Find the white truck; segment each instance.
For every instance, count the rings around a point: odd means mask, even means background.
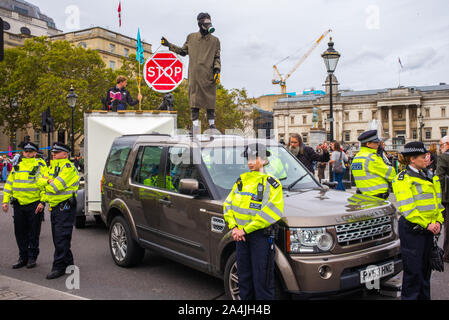
[[[177,127],[177,113],[172,111],[137,111],[132,110],[119,112],[97,111],[85,112],[84,117],[84,188],[80,187],[77,194],[77,210],[75,224],[75,228],[84,228],[87,216],[94,216],[97,222],[101,221],[100,213],[101,211],[101,179],[106,160],[113,142],[115,138],[124,135],[157,133],[175,135]]]

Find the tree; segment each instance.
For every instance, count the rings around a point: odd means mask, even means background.
[[[24,129],[30,122],[37,131],[41,128],[41,113],[49,107],[55,122],[55,130],[71,130],[71,110],[67,103],[66,97],[72,84],[78,97],[74,113],[74,122],[75,140],[83,134],[83,112],[89,109],[98,109],[102,107],[101,98],[105,96],[106,90],[114,80],[115,74],[111,69],[107,68],[99,55],[96,51],[77,47],[67,41],[51,41],[45,37],[39,37],[26,40],[23,47],[5,50],[7,59],[0,64],[0,79],[7,77],[5,92],[0,91],[0,122],[5,125],[5,133],[18,129]],[[8,107],[2,100],[18,97],[18,109],[11,117],[5,112]]]

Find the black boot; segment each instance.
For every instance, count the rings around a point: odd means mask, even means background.
[[[13,269],[18,269],[23,267],[27,265],[27,261],[20,258],[17,263],[12,266]]]
[[[27,262],[26,268],[30,269],[36,267],[36,259],[32,258],[34,259],[29,259],[28,264]]]
[[[46,277],[46,279],[55,279],[60,277],[64,275],[65,273],[65,271],[63,270],[54,270],[50,272]]]

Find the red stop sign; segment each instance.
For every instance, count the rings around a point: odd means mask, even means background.
[[[144,66],[144,78],[147,84],[157,92],[170,92],[177,88],[183,79],[183,63],[177,56],[177,55],[171,52],[158,52],[150,57],[146,62]]]

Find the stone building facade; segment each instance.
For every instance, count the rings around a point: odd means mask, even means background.
[[[355,91],[338,91],[338,80],[333,75],[333,92],[338,92],[333,97],[334,139],[342,142],[346,145],[358,144],[357,137],[364,131],[369,129],[372,124],[372,120],[377,120],[377,128],[381,128],[381,136],[386,139],[386,144],[389,149],[400,150],[403,145],[408,142],[421,139],[427,145],[438,142],[441,137],[448,134],[449,122],[449,86],[443,83],[433,86],[414,86],[373,90]],[[320,127],[325,129],[329,134],[329,82],[327,78],[325,85],[326,89],[326,95],[311,95],[281,98],[276,102],[273,110],[274,116],[274,127],[277,131],[277,139],[287,141],[290,134],[299,133],[307,144],[309,138],[314,107],[319,110]]]

